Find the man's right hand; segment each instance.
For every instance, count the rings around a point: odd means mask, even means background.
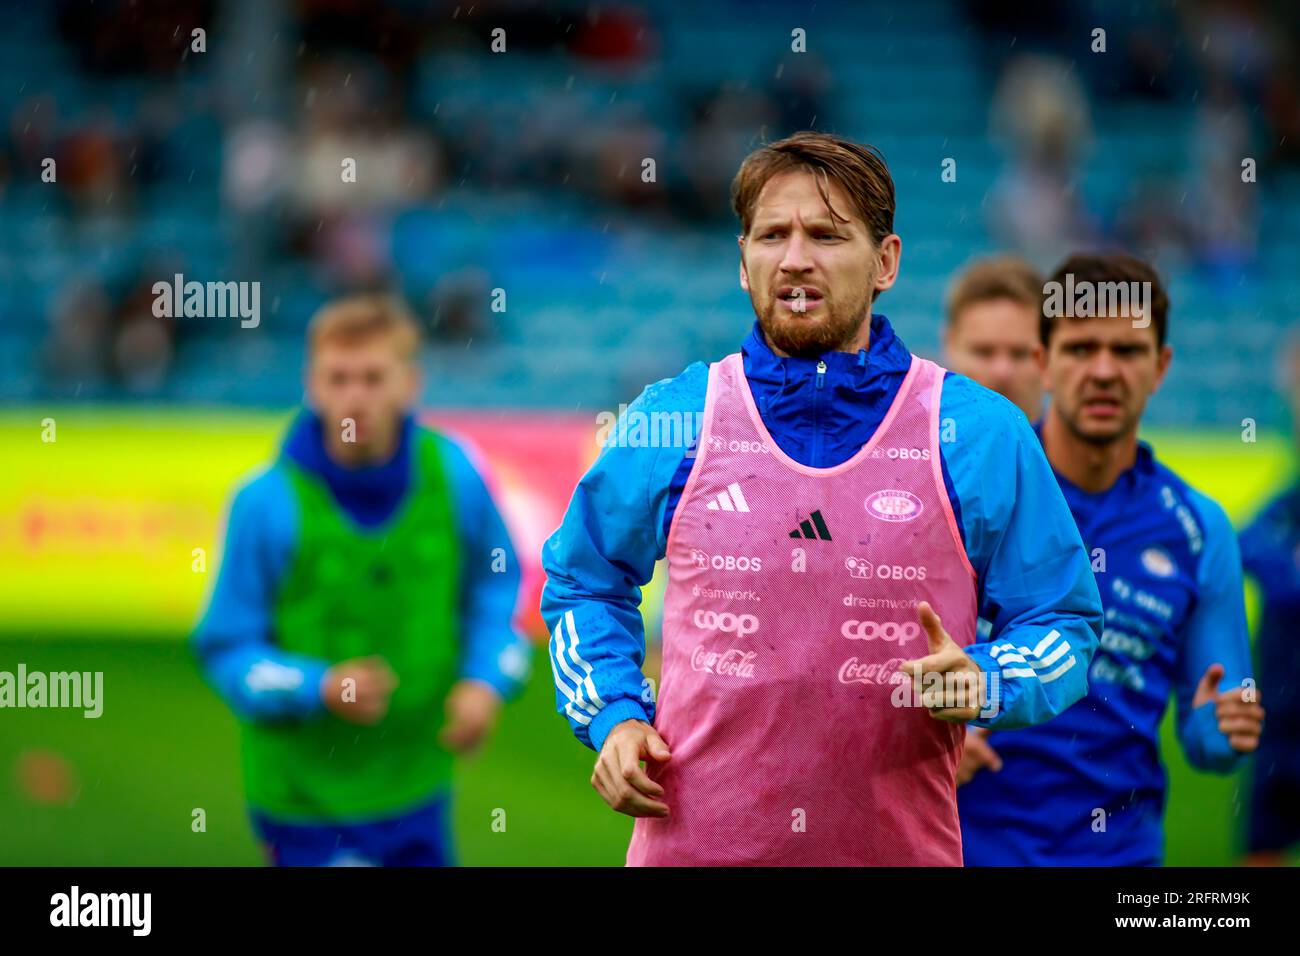
[[[390,697],[397,684],[397,677],[382,657],[372,656],[343,661],[330,667],[322,679],[320,687],[322,701],[329,710],[340,718],[357,724],[372,725],[382,720],[388,709]],[[350,679],[355,683],[345,686],[345,681]]]
[[[968,726],[963,752],[957,770],[957,785],[960,786],[970,781],[978,771],[986,767],[995,772],[1002,768],[1002,762],[1000,757],[987,741],[988,731],[983,728]]]
[[[669,807],[658,798],[663,796],[665,790],[650,778],[640,766],[642,760],[668,761],[671,757],[667,745],[650,724],[639,720],[628,720],[617,724],[607,736],[595,765],[591,783],[608,805],[616,811],[635,817],[666,817],[669,813]]]

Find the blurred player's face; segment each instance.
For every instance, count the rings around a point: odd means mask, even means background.
[[[954,316],[945,333],[947,360],[952,369],[1005,396],[1022,409],[1031,421],[1036,420],[1041,411],[1042,394],[1041,347],[1039,339],[1039,314],[1036,308],[1004,298],[969,304]]]
[[[1100,317],[1087,319],[1059,319],[1045,353],[1043,384],[1052,393],[1049,414],[1059,417],[1068,430],[1078,438],[1093,445],[1107,445],[1135,434],[1147,401],[1163,381],[1173,354],[1169,346],[1158,347],[1154,325],[1136,329],[1129,317]]]
[[[396,447],[401,420],[414,405],[419,389],[419,376],[414,362],[403,356],[391,337],[377,336],[355,343],[345,343],[326,340],[319,345],[309,368],[307,385],[309,402],[322,420],[326,442],[332,454],[341,461],[355,463],[383,460],[392,454]]]
[[[849,222],[834,217],[819,193],[816,180],[810,172],[792,171],[773,176],[761,190],[748,234],[740,238],[740,284],[750,296],[758,321],[770,344],[780,352],[792,355],[809,355],[832,350],[852,351],[866,345],[864,323],[869,317],[873,293],[891,287],[897,275],[901,240],[891,233],[877,246],[843,190],[832,179],[824,179],[833,208]]]

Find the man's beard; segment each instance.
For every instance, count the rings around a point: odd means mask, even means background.
[[[1115,425],[1103,432],[1087,432],[1082,425],[1082,402],[1073,415],[1062,414],[1061,418],[1067,428],[1078,440],[1098,448],[1104,448],[1119,441],[1132,431],[1136,431],[1140,424],[1142,409],[1132,413],[1125,413]]]
[[[766,308],[757,314],[760,327],[770,345],[789,355],[811,357],[830,351],[836,351],[854,340],[870,314],[870,292],[862,300],[847,309],[837,307],[835,302],[825,295],[819,308],[826,313],[823,318],[813,319],[806,314],[788,313],[774,293],[769,300]]]

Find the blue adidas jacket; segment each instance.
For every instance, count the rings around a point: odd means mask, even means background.
[[[1240,687],[1251,672],[1243,599],[1241,562],[1236,536],[1223,510],[1158,462],[1146,443],[1139,443],[1137,461],[1106,492],[1088,494],[1061,476],[1057,478],[1093,560],[1105,610],[1105,628],[1089,673],[1089,695],[1060,717],[1043,726],[990,734],[989,741],[1004,762],[1000,772],[983,771],[957,791],[966,865],[1156,865],[1163,857],[1164,768],[1160,761],[1158,729],[1173,690],[1178,738],[1189,762],[1198,769],[1227,774],[1243,759],[1218,729],[1213,701],[1192,710],[1194,692],[1207,667],[1218,662],[1226,669],[1219,691]]]
[[[221,567],[205,613],[191,638],[208,681],[241,717],[258,720],[304,719],[323,710],[318,685],[331,662],[285,651],[275,645],[272,623],[275,596],[296,552],[299,516],[289,479],[278,462],[240,487],[230,505]],[[465,451],[446,436],[438,435],[462,548],[460,608],[463,650],[461,675],[487,682],[506,698],[515,695],[528,675],[531,647],[511,624],[521,575],[507,530],[487,488]],[[384,465],[348,469],[334,463],[325,452],[319,418],[306,411],[292,425],[282,453],[305,470],[321,477],[347,515],[362,528],[378,528],[398,510],[411,481],[413,419],[405,419],[396,455]],[[503,548],[504,565],[492,552]]]
[[[1060,635],[1041,651],[1048,664],[1031,653],[1003,670],[985,641],[966,648],[982,669],[1001,677],[999,713],[976,724],[1018,728],[1053,718],[1086,694],[1088,668],[1101,632],[1101,603],[1085,550],[1039,443],[1023,414],[1004,398],[960,375],[948,374],[941,389],[940,416],[947,437],[941,455],[943,477],[978,584],[980,614],[992,622],[994,639],[1034,649],[1054,630]],[[685,449],[608,443],[575,490],[562,524],[544,545],[543,564],[548,577],[541,609],[551,633],[550,652],[559,708],[580,741],[598,751],[613,725],[628,719],[653,720],[653,694],[641,671],[646,642],[639,607],[641,592],[666,548],[667,531],[695,459]],[[766,428],[792,458],[811,467],[832,467],[849,459],[871,438],[899,390],[912,356],[883,315],[874,315],[869,348],[855,353],[827,352],[820,359],[776,356],[756,324],[743,345],[744,369]],[[704,410],[708,367],[695,362],[675,378],[649,385],[624,414],[663,412],[694,416]]]

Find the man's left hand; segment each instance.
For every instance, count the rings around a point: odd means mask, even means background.
[[[911,676],[916,694],[925,704],[931,716],[937,719],[961,723],[979,717],[985,689],[985,676],[982,670],[946,632],[939,617],[926,601],[918,605],[919,620],[927,636],[929,653],[921,658],[900,663],[898,670]],[[938,679],[926,677],[930,674],[943,675]]]

